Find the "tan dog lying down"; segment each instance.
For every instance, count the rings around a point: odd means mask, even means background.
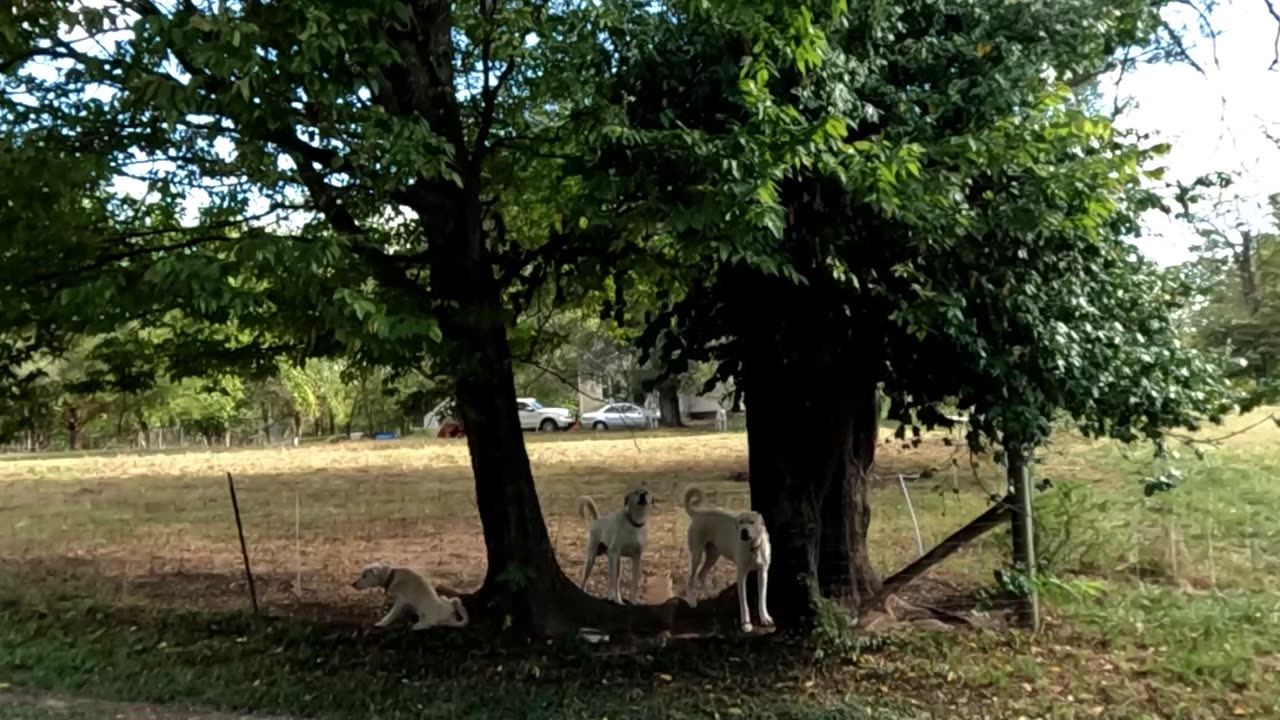
[[[460,598],[442,598],[428,581],[411,569],[391,566],[383,561],[367,565],[352,585],[357,591],[381,586],[393,600],[393,607],[375,626],[384,627],[409,612],[417,616],[412,629],[425,629],[436,626],[463,627],[468,626],[469,616]]]

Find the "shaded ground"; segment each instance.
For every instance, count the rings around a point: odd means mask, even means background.
[[[974,629],[924,632],[918,628],[872,639],[828,626],[816,641],[730,637],[639,647],[528,644],[513,638],[457,634],[366,633],[384,598],[347,587],[359,566],[376,557],[425,568],[441,582],[465,589],[479,582],[484,560],[464,444],[416,440],[206,453],[0,459],[0,683],[87,696],[310,717],[717,718],[1115,718],[1280,718],[1280,465],[1280,436],[1268,426],[1232,439],[1203,462],[1175,462],[1186,478],[1175,492],[1145,497],[1139,481],[1166,468],[1141,448],[1130,454],[1063,435],[1037,468],[1037,479],[1054,481],[1036,500],[1048,625],[1038,636],[987,628],[1002,602],[993,574],[1007,558],[1007,533],[996,532],[961,552],[908,593],[914,601],[970,613]],[[743,435],[695,433],[530,435],[529,446],[543,508],[562,563],[572,577],[580,571],[583,522],[573,514],[576,496],[589,492],[605,510],[631,484],[645,481],[657,496],[645,585],[683,591],[687,560],[679,495],[694,483],[725,507],[747,505]],[[926,548],[977,515],[1002,485],[998,469],[983,460],[971,474],[967,457],[932,435],[918,450],[883,444],[873,494],[872,559],[881,572],[903,566],[918,553],[913,510]],[[257,625],[243,616],[248,603],[223,472],[235,473],[259,592],[272,620]],[[39,720],[96,711],[25,704],[0,707],[0,717]],[[910,508],[895,475],[927,475],[907,480]],[[731,569],[725,562],[716,583],[729,585]],[[603,595],[603,572],[590,588]]]

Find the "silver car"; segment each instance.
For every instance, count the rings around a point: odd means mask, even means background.
[[[598,430],[607,430],[611,428],[643,429],[656,426],[659,418],[659,414],[632,403],[624,402],[615,402],[606,405],[598,410],[582,414],[581,419],[582,426]]]

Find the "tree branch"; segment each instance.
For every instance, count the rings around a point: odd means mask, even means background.
[[[1275,21],[1277,25],[1276,31],[1273,42],[1273,60],[1267,69],[1272,70],[1280,66],[1280,10],[1278,10],[1273,0],[1263,0],[1270,15]]]
[[[206,244],[230,241],[237,239],[222,235],[201,235],[184,241],[163,245],[138,248],[126,251],[104,255],[87,264],[64,271],[47,271],[35,274],[33,278],[37,283],[50,281],[100,270],[112,264],[120,261],[157,253],[194,248]]]

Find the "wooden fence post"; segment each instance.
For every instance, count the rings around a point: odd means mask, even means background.
[[[249,556],[247,550],[247,545],[245,540],[236,491],[232,475],[228,470],[226,474],[239,541],[250,598],[254,615],[259,616],[260,612],[254,579],[250,566]]]

